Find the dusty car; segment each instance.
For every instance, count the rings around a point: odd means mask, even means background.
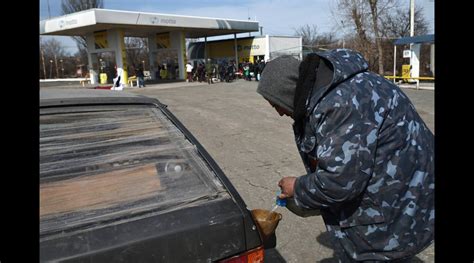
[[[253,218],[244,201],[213,159],[192,135],[160,101],[147,97],[119,92],[100,90],[75,89],[71,90],[41,90],[40,95],[40,261],[71,262],[263,262],[265,249],[275,247],[275,239],[264,243]]]

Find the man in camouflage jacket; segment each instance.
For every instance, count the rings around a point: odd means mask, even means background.
[[[413,105],[400,88],[377,74],[368,71],[368,64],[359,53],[344,48],[312,54],[301,63],[292,57],[281,57],[269,62],[263,72],[257,91],[282,115],[288,115],[295,120],[293,127],[298,149],[308,173],[299,177],[285,177],[278,183],[282,190],[281,198],[292,197],[298,208],[320,210],[328,231],[335,237],[335,250],[343,253],[338,254],[342,261],[365,261],[370,262],[408,259],[423,250],[433,242],[434,232],[434,137],[416,111]]]

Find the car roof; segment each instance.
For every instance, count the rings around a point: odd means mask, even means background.
[[[44,90],[40,89],[40,107],[62,106],[81,105],[116,104],[162,104],[156,99],[155,99],[122,91],[88,89],[48,89]]]

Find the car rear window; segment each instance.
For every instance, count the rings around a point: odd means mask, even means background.
[[[183,134],[166,116],[159,108],[152,106],[136,106],[115,105],[113,106],[88,106],[41,109],[40,118],[40,232],[41,236],[84,228],[164,212],[198,202],[228,196],[214,173],[202,159],[195,146],[188,141]]]

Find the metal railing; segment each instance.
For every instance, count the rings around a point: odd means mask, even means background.
[[[435,80],[435,78],[433,77],[409,77],[395,76],[389,75],[391,76],[384,76],[385,78],[390,79],[408,79],[425,80]]]
[[[409,80],[416,80],[416,88],[418,91],[419,87],[420,80],[430,80],[434,81],[436,79],[433,77],[411,77],[395,76],[392,75],[388,76],[383,76],[388,79],[393,79],[393,80],[395,84],[396,79]]]

